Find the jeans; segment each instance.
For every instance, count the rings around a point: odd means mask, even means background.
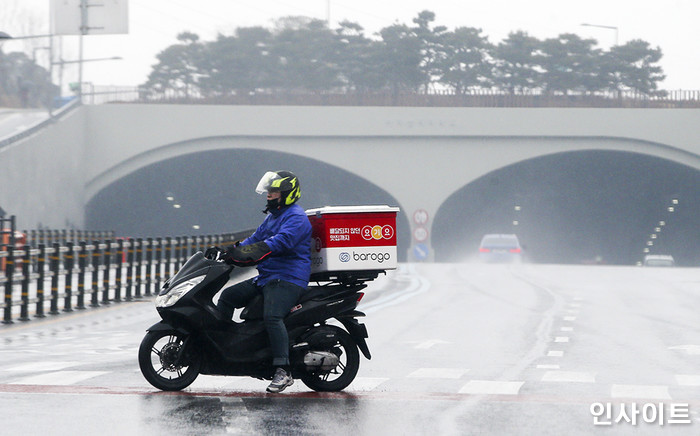
[[[289,366],[289,342],[288,333],[284,324],[283,319],[296,304],[305,289],[297,285],[281,280],[272,280],[261,287],[256,284],[254,278],[236,284],[223,290],[216,307],[227,317],[231,320],[235,308],[245,307],[258,293],[262,293],[264,301],[263,319],[268,335],[273,357],[273,366]]]

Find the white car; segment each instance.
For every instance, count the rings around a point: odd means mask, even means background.
[[[675,262],[673,256],[669,255],[647,255],[644,257],[643,266],[666,267],[671,267],[675,266]]]

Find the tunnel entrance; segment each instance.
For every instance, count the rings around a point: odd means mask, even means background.
[[[305,209],[334,205],[385,204],[398,207],[398,201],[387,192],[364,179],[337,167],[318,161],[287,153],[246,149],[227,149],[188,154],[161,161],[140,169],[104,188],[89,201],[86,207],[86,223],[88,229],[113,229],[119,237],[152,237],[213,234],[253,229],[262,222],[266,198],[255,193],[255,186],[265,171],[287,169],[293,171],[300,178],[302,194],[299,204]],[[408,221],[403,211],[397,218],[398,253],[399,261],[405,261],[408,244]]]
[[[618,265],[633,265],[642,260],[645,253],[674,255],[678,266],[700,266],[700,216],[697,212],[700,199],[700,171],[665,159],[630,152],[591,150],[550,155],[517,163],[485,175],[454,193],[439,209],[434,222],[432,242],[436,261],[445,262],[466,260],[476,256],[481,237],[487,233],[516,233],[523,245],[526,260],[536,263],[562,263],[566,264],[599,263]]]

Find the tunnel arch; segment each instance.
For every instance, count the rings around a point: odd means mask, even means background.
[[[299,204],[306,209],[329,205],[398,204],[397,200],[385,190],[361,177],[333,165],[306,157],[284,152],[246,148],[194,151],[145,164],[104,186],[89,199],[86,206],[86,224],[88,229],[113,228],[118,236],[151,237],[221,233],[255,228],[262,222],[265,199],[253,191],[262,174],[269,170],[289,169],[295,172],[301,181],[302,197]],[[402,213],[397,217],[399,260],[404,262],[409,242],[407,217]]]
[[[598,262],[624,265],[637,263],[644,255],[644,248],[650,248],[651,253],[675,255],[678,265],[693,266],[700,265],[700,255],[695,249],[700,243],[700,216],[696,213],[700,199],[700,171],[694,167],[656,156],[628,151],[595,149],[562,152],[527,159],[492,171],[474,180],[453,193],[439,208],[434,221],[432,242],[436,261],[459,261],[475,257],[481,236],[487,233],[517,233],[525,247],[526,259],[540,263],[579,263]],[[650,247],[646,245],[659,221],[665,221],[666,225]],[[677,198],[680,202],[670,214],[667,209],[672,198]]]

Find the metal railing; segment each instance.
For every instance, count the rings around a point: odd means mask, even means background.
[[[172,276],[183,262],[194,253],[213,245],[225,246],[252,234],[252,230],[242,232],[203,236],[187,236],[156,238],[131,238],[115,240],[68,242],[64,245],[57,242],[48,245],[41,242],[36,248],[29,245],[22,247],[8,245],[0,254],[4,267],[0,272],[0,289],[4,289],[4,299],[0,307],[3,312],[3,324],[13,324],[14,320],[27,321],[31,319],[30,314],[37,318],[68,312],[151,296],[157,293],[161,285]]]
[[[490,89],[477,89],[459,93],[449,90],[432,90],[425,92],[397,92],[381,91],[363,92],[349,91],[345,92],[323,91],[278,91],[246,93],[211,96],[193,94],[185,95],[181,92],[171,91],[156,94],[143,89],[122,87],[101,87],[95,98],[91,100],[91,104],[117,103],[156,104],[180,104],[247,105],[302,105],[343,106],[398,106],[421,107],[518,107],[529,108],[552,107],[631,108],[700,108],[700,90],[667,90],[658,95],[649,95],[632,91],[611,92],[605,91],[590,93],[549,93],[538,91],[514,93]]]

